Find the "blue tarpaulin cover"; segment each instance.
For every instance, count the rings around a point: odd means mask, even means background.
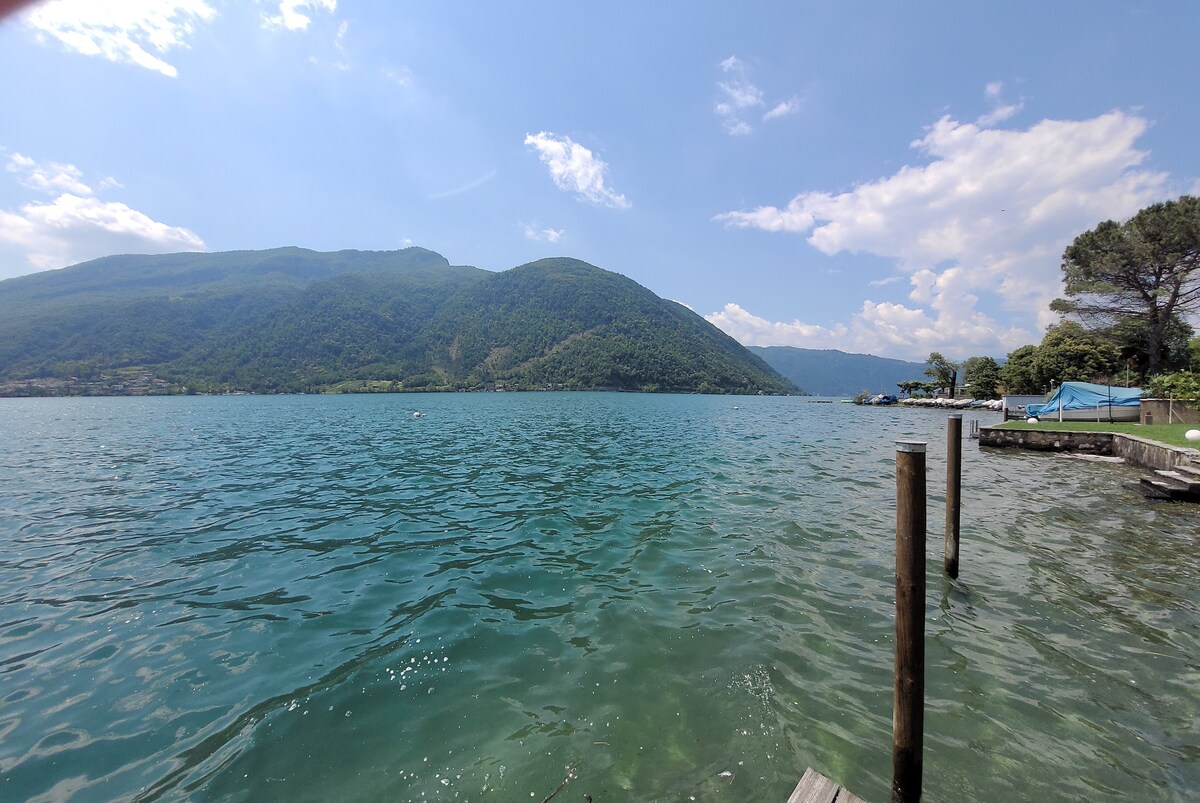
[[[1049,415],[1059,410],[1060,399],[1064,410],[1094,410],[1098,405],[1106,407],[1110,404],[1115,407],[1139,406],[1143,389],[1111,386],[1080,382],[1064,382],[1046,403],[1039,405],[1032,404],[1026,405],[1026,413],[1031,416]]]

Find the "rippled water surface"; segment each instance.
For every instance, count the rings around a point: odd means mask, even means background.
[[[1148,502],[1121,487],[1134,470],[1044,455],[964,449],[962,578],[952,584],[940,571],[945,413],[813,403],[806,399],[593,394],[483,394],[479,395],[0,400],[0,800],[543,800],[574,770],[577,776],[555,800],[782,801],[809,764],[875,801],[887,800],[890,777],[895,439],[929,439],[929,571],[925,788],[927,800],[1189,800],[1200,794],[1200,515],[1196,507]]]

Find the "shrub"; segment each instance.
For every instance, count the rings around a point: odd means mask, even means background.
[[[1187,371],[1179,371],[1174,373],[1159,375],[1151,379],[1145,395],[1151,398],[1172,398],[1185,401],[1200,402],[1200,375]]]

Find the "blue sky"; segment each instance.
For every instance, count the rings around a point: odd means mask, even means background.
[[[936,3],[399,3],[380,0],[57,0],[29,5],[0,24],[0,279],[116,253],[254,249],[296,245],[319,250],[430,247],[455,262],[499,271],[546,256],[572,256],[628,276],[664,297],[684,303],[746,344],[834,348],[916,360],[936,349],[956,358],[1007,351],[1040,338],[1059,287],[1059,257],[1075,235],[1108,218],[1124,219],[1151,202],[1200,191],[1200,117],[1193,52],[1200,5],[1192,2]]]

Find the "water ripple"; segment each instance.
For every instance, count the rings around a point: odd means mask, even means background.
[[[487,394],[430,396],[6,400],[0,422],[0,539],[0,786],[6,799],[457,800],[545,797],[575,767],[574,789],[601,799],[746,801],[784,798],[806,765],[816,766],[872,800],[888,797],[890,744],[895,439],[929,439],[930,575],[927,623],[926,795],[996,800],[1187,798],[1200,786],[1200,560],[1192,546],[1198,528],[1189,507],[1152,504],[1119,489],[1125,469],[966,447],[963,578],[949,583],[938,566],[945,414],[809,404],[804,400],[585,394]]]

